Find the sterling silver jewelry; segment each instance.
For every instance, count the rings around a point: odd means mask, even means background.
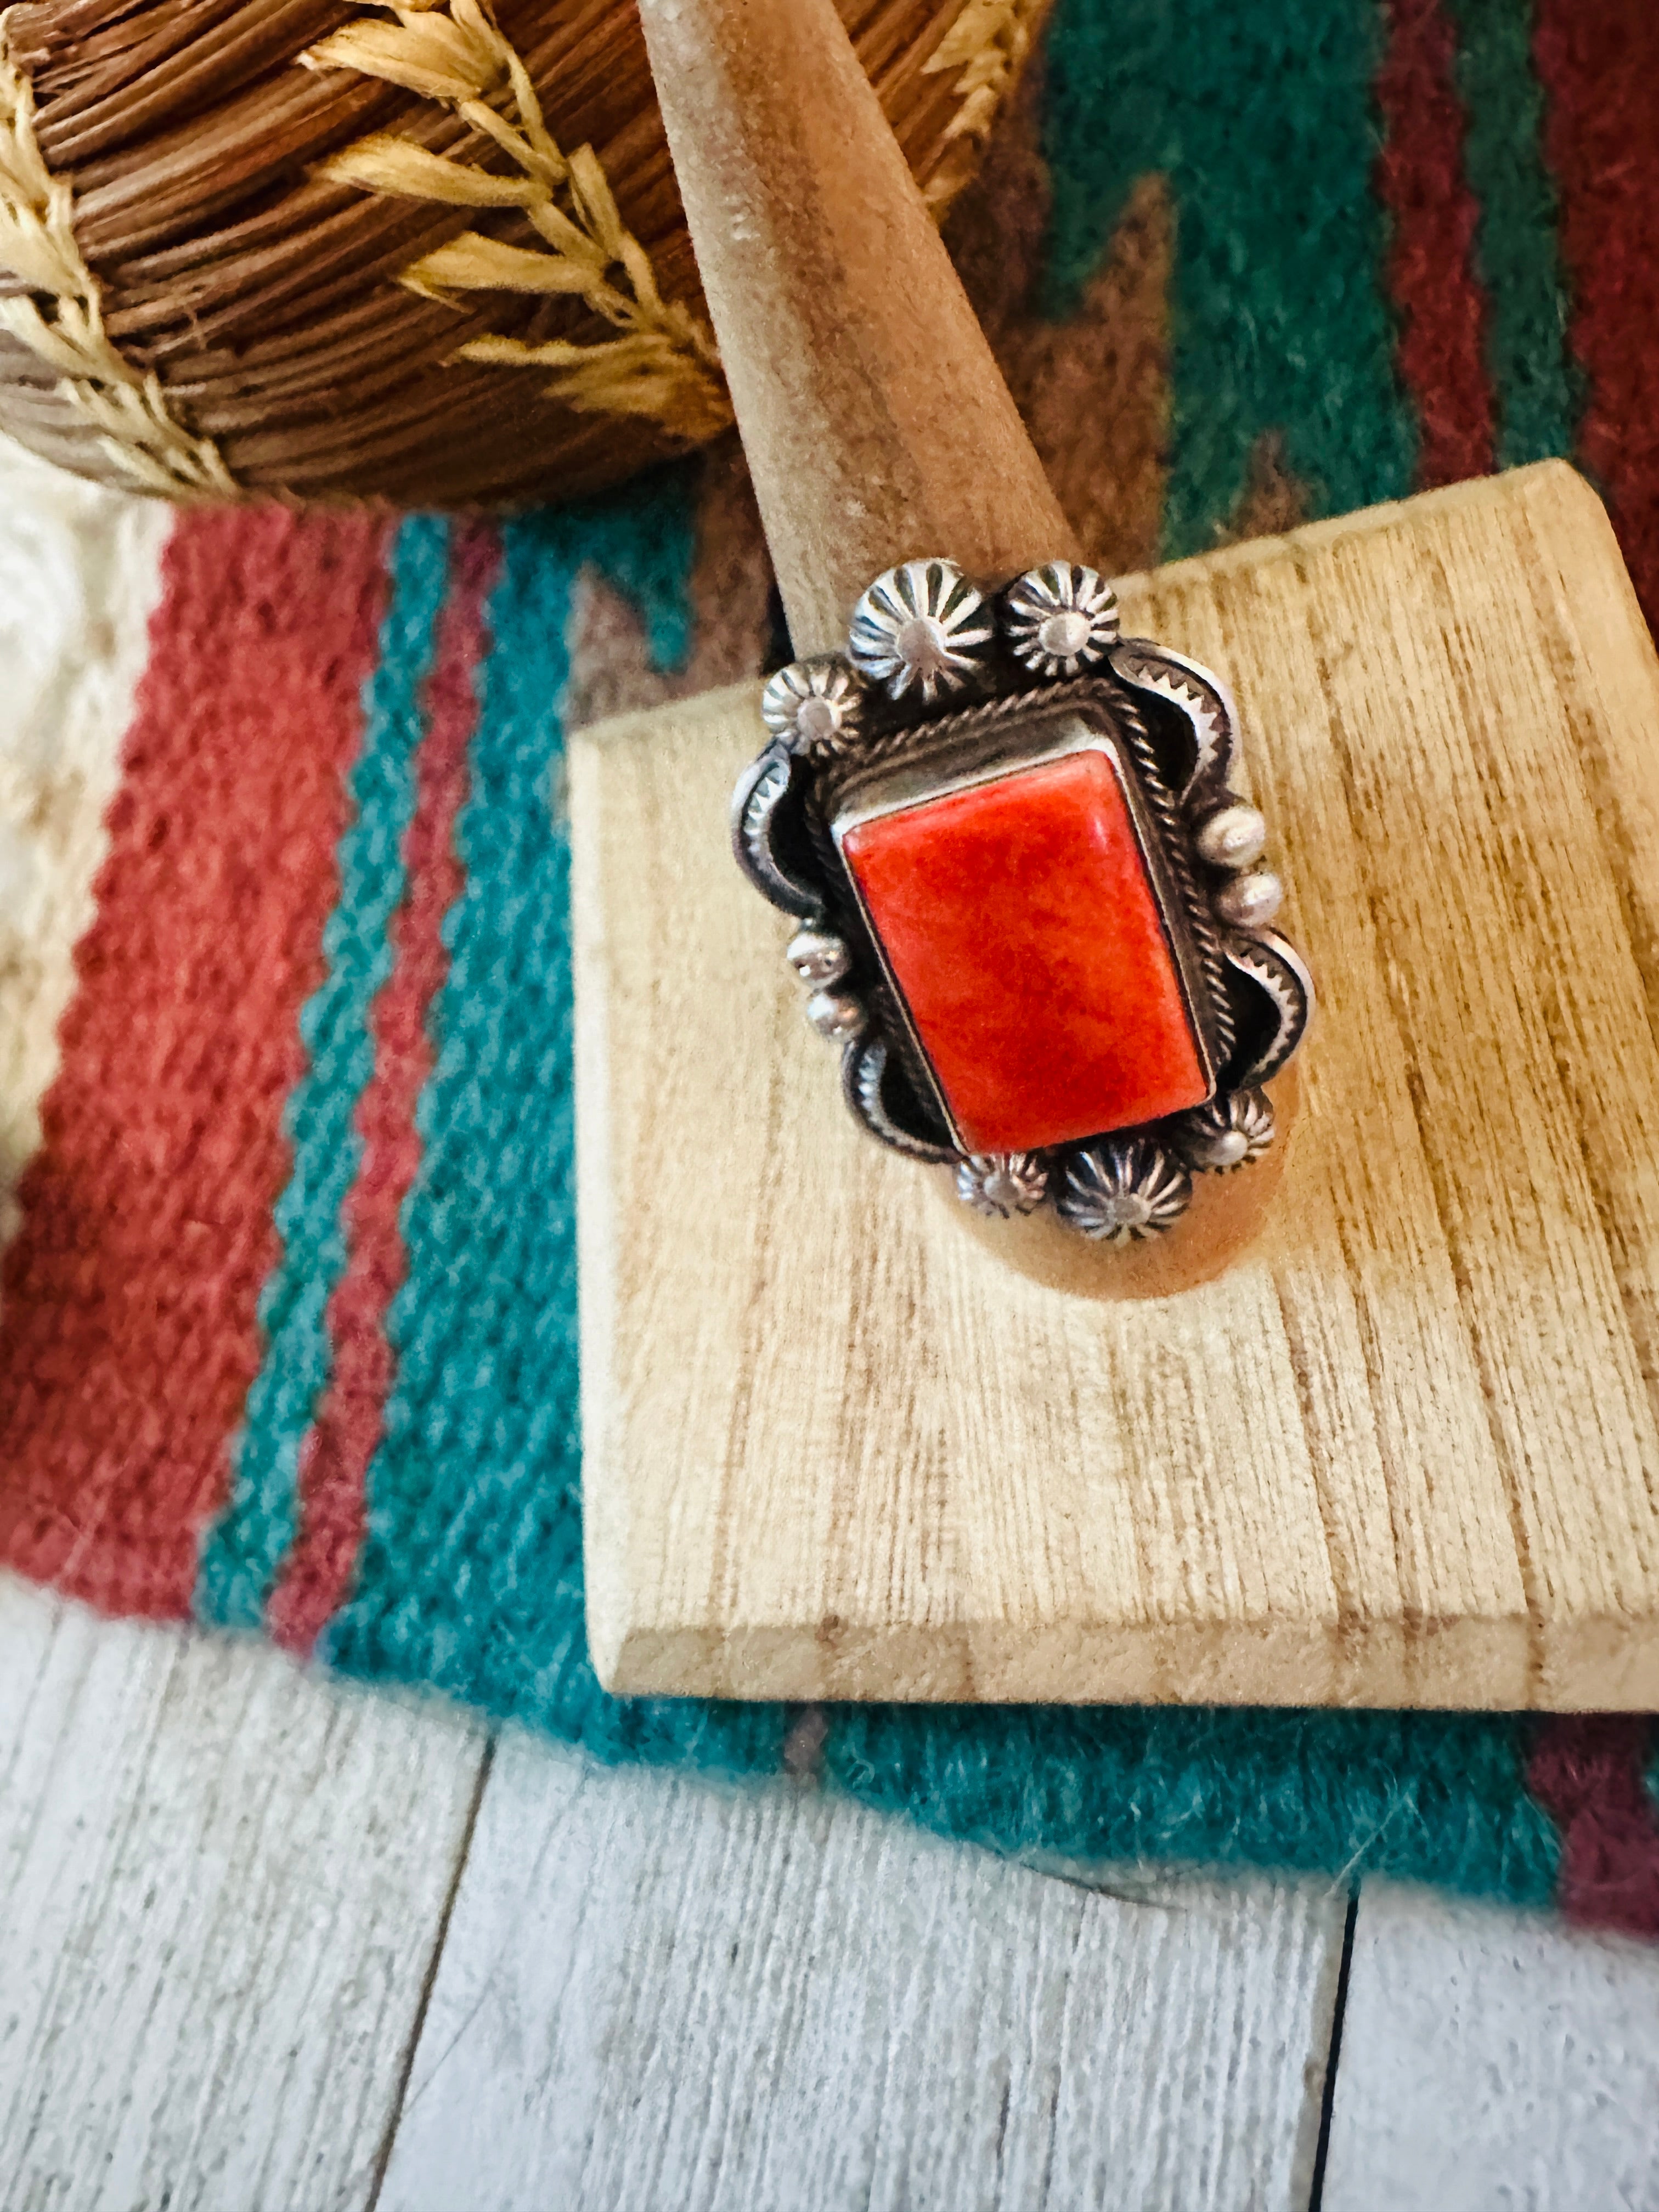
[[[1042,563],[995,592],[940,558],[906,562],[875,580],[854,607],[846,652],[795,663],[769,680],[761,706],[770,742],[738,782],[732,812],[735,854],[757,890],[797,924],[787,950],[812,1026],[842,1048],[843,1091],[854,1115],[878,1139],[914,1158],[951,1165],[963,1201],[993,1217],[1049,1208],[1079,1234],[1123,1245],[1166,1231],[1187,1208],[1194,1176],[1248,1168],[1273,1142],[1273,1108],[1262,1089],[1297,1049],[1314,1003],[1307,968],[1272,925],[1284,897],[1261,814],[1229,788],[1238,718],[1222,682],[1170,648],[1120,635],[1115,594],[1094,570],[1066,561]]]

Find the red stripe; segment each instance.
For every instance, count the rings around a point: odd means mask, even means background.
[[[1645,613],[1659,627],[1659,11],[1651,0],[1540,0],[1534,44],[1535,63],[1550,99],[1545,149],[1561,191],[1560,245],[1575,302],[1569,335],[1572,351],[1588,373],[1589,389],[1578,450],[1603,489]]]
[[[499,542],[493,530],[478,525],[458,534],[453,552],[450,595],[440,623],[428,694],[428,728],[416,758],[416,802],[406,840],[407,890],[390,928],[394,964],[371,1014],[376,1060],[355,1117],[364,1144],[361,1168],[343,1211],[349,1256],[327,1311],[333,1355],[331,1383],[299,1458],[300,1530],[267,1615],[275,1637],[292,1649],[307,1652],[349,1590],[364,1530],[367,1468],[381,1437],[393,1363],[385,1332],[386,1314],[406,1269],[399,1215],[421,1158],[414,1109],[433,1061],[427,1015],[447,968],[441,923],[462,888],[453,828],[467,786],[467,753],[477,716],[475,676],[487,650],[486,603],[499,568]]]
[[[1558,1899],[1566,1917],[1579,1924],[1645,1936],[1659,1935],[1659,1817],[1644,1774],[1651,1747],[1651,1723],[1645,1717],[1626,1715],[1553,1717],[1543,1723],[1528,1766],[1528,1788],[1558,1825],[1562,1842]]]
[[[1389,45],[1376,89],[1387,134],[1377,171],[1377,190],[1393,219],[1394,234],[1388,266],[1389,283],[1401,320],[1396,358],[1419,415],[1419,483],[1425,489],[1488,472],[1495,466],[1494,399],[1484,353],[1486,302],[1473,258],[1478,208],[1463,171],[1466,115],[1454,82],[1455,33],[1442,0],[1388,0]]]
[[[226,1446],[260,1358],[256,1302],[276,1252],[270,1209],[290,1168],[281,1112],[303,1063],[295,1018],[322,975],[320,934],[338,890],[333,858],[345,811],[344,773],[361,736],[360,689],[373,664],[382,602],[385,524],[354,517],[300,520],[277,509],[182,519],[163,557],[163,587],[96,890],[97,915],[77,953],[79,988],[63,1024],[61,1068],[43,1106],[44,1145],[21,1182],[23,1224],[5,1260],[0,1389],[0,1558],[109,1609],[173,1616],[189,1612],[200,1527],[224,1495]]]

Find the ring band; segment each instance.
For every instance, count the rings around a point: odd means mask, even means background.
[[[998,592],[981,590],[946,559],[904,562],[878,577],[854,607],[845,653],[790,664],[769,680],[761,703],[770,740],[733,794],[733,847],[760,893],[798,924],[787,956],[807,990],[807,1019],[842,1049],[842,1086],[851,1110],[872,1135],[913,1158],[954,1166],[960,1197],[986,1215],[1025,1214],[1046,1204],[1081,1235],[1124,1244],[1168,1231],[1187,1209],[1194,1174],[1246,1167],[1273,1141],[1273,1109],[1262,1088],[1297,1049],[1312,1010],[1312,980],[1293,948],[1271,928],[1283,887],[1261,861],[1267,825],[1230,787],[1237,717],[1215,676],[1166,647],[1120,636],[1115,595],[1091,568],[1060,561],[1030,569]]]

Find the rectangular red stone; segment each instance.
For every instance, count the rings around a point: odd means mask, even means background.
[[[975,1153],[1026,1151],[1143,1123],[1204,1102],[1212,1086],[1117,763],[1106,751],[1091,747],[857,822],[842,834],[842,848],[963,1144]]]

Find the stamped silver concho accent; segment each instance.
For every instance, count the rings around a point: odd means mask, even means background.
[[[769,680],[762,707],[770,743],[739,782],[732,809],[734,852],[756,889],[797,924],[787,951],[812,1026],[842,1047],[843,1096],[857,1121],[884,1145],[915,1160],[949,1165],[963,1202],[994,1217],[1049,1208],[1079,1234],[1119,1245],[1162,1234],[1186,1211],[1195,1174],[1248,1168],[1273,1141],[1273,1108],[1261,1090],[1296,1050],[1312,1012],[1312,981],[1295,950],[1273,927],[1283,888],[1262,860],[1267,831],[1261,814],[1230,788],[1238,718],[1224,684],[1199,665],[1147,640],[1119,637],[1114,595],[1095,572],[1069,562],[1044,563],[994,594],[945,560],[917,560],[884,573],[858,601],[846,653],[793,664]],[[887,811],[1078,757],[1079,747],[1103,752],[1120,782],[1211,1089],[1203,1103],[1159,1121],[995,1153],[966,1142],[842,846],[847,823],[870,817],[862,792],[897,792]]]
[[[1168,1231],[1186,1211],[1192,1195],[1191,1177],[1184,1166],[1161,1146],[1144,1137],[1114,1138],[1078,1150],[1068,1155],[1056,1204],[1061,1219],[1087,1237],[1122,1244],[1147,1239]]]
[[[1022,575],[1004,596],[1003,617],[1006,635],[1016,659],[1034,676],[1048,680],[1073,677],[1100,661],[1120,636],[1115,593],[1093,569],[1069,562],[1053,562]]]
[[[962,1160],[956,1171],[957,1194],[976,1211],[988,1217],[1006,1218],[1033,1212],[1048,1194],[1048,1168],[1042,1155],[1035,1153],[970,1155]]]
[[[811,755],[830,755],[849,744],[857,732],[860,690],[853,674],[840,659],[829,656],[786,665],[769,678],[762,694],[762,718],[771,734],[793,750]]]
[[[915,560],[884,572],[865,592],[854,610],[848,647],[854,667],[869,681],[884,686],[891,700],[900,700],[914,687],[924,706],[964,688],[981,671],[984,651],[994,635],[985,599],[953,562],[943,560]]]
[[[1170,1140],[1191,1170],[1199,1172],[1230,1172],[1254,1163],[1270,1147],[1276,1130],[1273,1105],[1260,1088],[1224,1094],[1180,1118],[1170,1127]]]

